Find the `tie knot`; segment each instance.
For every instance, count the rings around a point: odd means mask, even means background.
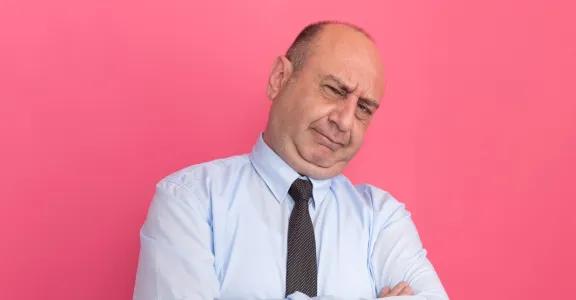
[[[296,202],[304,201],[304,203],[308,203],[308,201],[312,195],[312,183],[308,180],[297,178],[292,184],[288,192],[289,194],[294,200]]]

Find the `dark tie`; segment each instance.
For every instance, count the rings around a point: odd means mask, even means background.
[[[314,229],[309,213],[308,206],[308,202],[312,195],[312,182],[302,179],[296,179],[291,186],[288,193],[294,199],[295,204],[290,216],[288,234],[288,246],[286,282],[286,296],[299,291],[311,297],[317,296],[317,275],[316,252]]]

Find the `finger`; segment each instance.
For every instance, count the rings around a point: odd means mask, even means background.
[[[388,287],[384,287],[381,291],[379,295],[379,297],[383,297],[387,296],[390,291],[390,288]]]
[[[400,282],[393,288],[389,294],[389,296],[398,296],[399,294],[408,284],[407,282]]]
[[[399,295],[412,295],[413,293],[413,292],[410,286],[408,284],[400,293]]]

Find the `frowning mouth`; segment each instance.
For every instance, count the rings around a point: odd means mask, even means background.
[[[312,129],[316,134],[318,143],[330,149],[330,150],[335,151],[344,146],[346,146],[342,143],[340,143],[335,141],[326,135],[316,129]]]

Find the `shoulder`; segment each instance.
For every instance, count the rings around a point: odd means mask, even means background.
[[[247,154],[242,154],[214,160],[187,166],[173,172],[167,175],[160,180],[156,185],[174,185],[188,190],[197,191],[203,187],[207,187],[213,183],[213,181],[220,181],[239,173],[248,166],[250,166],[250,162]]]
[[[382,223],[389,224],[405,217],[410,217],[410,212],[406,209],[406,205],[386,190],[371,184],[366,183],[354,184],[346,177],[341,175],[336,177],[335,183],[340,186],[346,187],[352,190],[356,196],[360,198],[362,203],[367,209],[371,210],[377,222]]]

